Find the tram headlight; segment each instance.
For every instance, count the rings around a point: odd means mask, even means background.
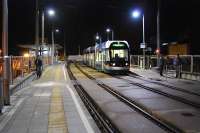
[[[117,64],[113,63],[112,66],[115,66]]]

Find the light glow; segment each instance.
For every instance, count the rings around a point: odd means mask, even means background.
[[[25,52],[24,57],[29,57],[30,56],[27,52],[26,54]]]
[[[109,34],[110,30],[109,27],[108,29],[107,27],[106,32],[108,32]]]
[[[54,30],[58,33],[59,31],[59,29]]]
[[[53,9],[49,9],[48,12],[49,16],[55,16],[55,11]]]
[[[139,18],[141,16],[141,12],[138,10],[134,10],[132,13],[132,17],[135,18]]]
[[[100,37],[98,36],[96,36],[96,40],[99,40]]]

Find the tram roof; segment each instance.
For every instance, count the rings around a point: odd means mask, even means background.
[[[129,45],[127,41],[121,40],[116,40],[112,41],[107,41],[100,44],[95,45],[95,48],[98,49],[104,49],[109,48],[112,43],[114,42],[118,42],[118,43],[122,42],[126,44],[127,44],[127,45],[129,49]]]
[[[113,42],[118,42],[118,43],[122,42],[126,44],[129,49],[129,45],[127,41],[121,40],[115,40],[113,41],[107,41],[100,44],[96,44],[96,45],[92,47],[88,47],[88,48],[84,50],[84,52],[89,53],[96,51],[95,50],[95,49],[101,51],[103,49],[109,48]]]

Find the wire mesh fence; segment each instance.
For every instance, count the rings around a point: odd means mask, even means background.
[[[200,55],[180,55],[181,61],[181,72],[185,72],[190,73],[200,74]],[[144,57],[141,55],[131,55],[130,59],[131,63],[131,67],[142,68],[143,68],[144,65],[143,64]],[[153,68],[151,67],[156,67],[157,63],[157,59],[156,55],[151,55],[153,56],[146,56],[145,59],[145,68],[148,69]],[[171,70],[175,70],[175,64],[174,62],[177,56],[175,55],[167,55],[169,56],[165,56],[165,65],[168,65],[168,69]]]

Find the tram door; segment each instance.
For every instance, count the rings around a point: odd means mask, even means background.
[[[101,54],[101,68],[103,72],[104,70],[104,51],[102,51]]]

